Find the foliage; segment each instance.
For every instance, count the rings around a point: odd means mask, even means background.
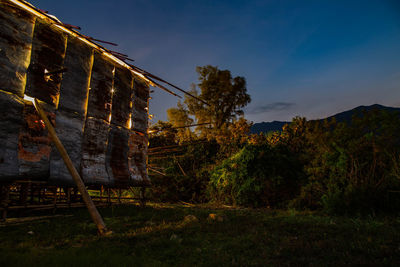
[[[195,139],[194,132],[193,134],[189,127],[185,127],[185,126],[192,125],[194,121],[189,115],[189,114],[188,110],[186,110],[183,104],[179,101],[176,108],[169,108],[167,111],[167,116],[168,120],[176,130],[176,137],[177,141],[181,143],[190,141],[194,139]]]
[[[165,201],[183,201],[202,202],[207,201],[206,190],[210,177],[210,172],[216,163],[241,149],[247,141],[247,137],[250,130],[251,124],[242,117],[237,116],[243,114],[242,108],[250,102],[250,97],[247,93],[246,83],[244,77],[232,77],[229,70],[220,70],[216,67],[207,66],[198,68],[200,93],[193,87],[192,94],[205,101],[208,105],[194,98],[186,97],[184,103],[178,102],[177,107],[167,109],[168,122],[159,121],[152,129],[150,136],[150,146],[154,148],[165,148],[165,155],[161,157],[150,157],[151,167],[159,170],[151,170],[151,177],[153,185],[152,191],[154,198]],[[194,123],[207,125],[199,125],[194,133],[189,126]],[[170,147],[179,144],[174,150]],[[163,152],[157,152],[158,156]]]
[[[210,189],[210,194],[216,199],[223,202],[238,205],[258,207],[266,206],[275,207],[284,206],[296,192],[299,186],[297,185],[302,176],[302,167],[290,151],[284,145],[272,146],[267,144],[265,145],[247,145],[239,152],[216,167],[211,176]]]
[[[251,100],[247,92],[245,77],[232,77],[229,70],[220,70],[216,67],[208,65],[203,67],[197,67],[197,71],[199,75],[199,84],[200,92],[199,97],[207,102],[211,106],[208,106],[198,103],[198,101],[192,98],[186,98],[185,102],[187,103],[190,113],[196,116],[200,120],[206,120],[212,122],[217,129],[238,115],[243,115],[241,108],[245,107]]]
[[[374,110],[361,114],[357,114],[349,124],[339,123],[334,120],[321,122],[307,121],[303,118],[294,118],[290,124],[284,126],[282,132],[248,136],[248,144],[244,149],[215,168],[212,174],[210,186],[213,198],[223,202],[247,206],[285,206],[289,201],[289,207],[305,209],[322,209],[330,213],[359,213],[398,212],[400,208],[400,171],[399,167],[400,151],[400,119],[397,114]]]
[[[166,122],[159,120],[158,122],[151,127],[149,131],[150,135],[150,147],[160,147],[172,145],[176,144],[177,134],[177,130],[173,128],[173,126],[170,122]]]
[[[220,70],[214,66],[197,67],[200,91],[194,86],[192,93],[210,104],[210,107],[194,98],[185,98],[184,103],[179,102],[177,107],[168,110],[168,123],[160,122],[152,128],[161,130],[150,136],[151,146],[163,146],[201,142],[205,145],[189,145],[179,154],[180,158],[168,157],[157,163],[166,171],[166,177],[153,177],[155,195],[160,199],[171,201],[181,200],[199,202],[210,200],[238,205],[258,207],[287,207],[301,209],[322,209],[330,213],[367,213],[388,212],[397,213],[400,209],[400,117],[396,113],[379,110],[369,109],[354,115],[352,120],[345,123],[337,123],[334,119],[322,121],[308,121],[304,118],[296,117],[279,132],[256,134],[249,135],[251,124],[242,117],[242,108],[250,102],[244,78],[240,77],[233,78],[229,70]],[[184,127],[193,123],[205,123],[210,122],[207,126],[198,126],[194,132]]]
[[[243,114],[242,108],[246,106],[251,100],[247,92],[246,82],[244,77],[232,77],[230,70],[220,70],[216,67],[208,65],[203,67],[197,67],[197,71],[199,76],[199,84],[197,85],[200,90],[200,93],[194,84],[191,93],[205,102],[186,96],[183,104],[178,102],[178,108],[172,108],[167,111],[169,121],[175,126],[182,124],[188,125],[193,122],[193,117],[197,124],[210,123],[207,125],[201,125],[196,128],[196,132],[200,134],[200,139],[207,138],[210,140],[214,139],[218,135],[225,135],[231,123],[235,121],[238,117]],[[209,103],[207,105],[203,102]]]
[[[223,125],[214,137],[216,142],[218,143],[220,148],[218,161],[220,159],[225,159],[230,156],[239,151],[248,141],[248,136],[250,131],[251,125],[247,120],[242,117],[238,119],[227,125],[227,124]]]
[[[154,174],[151,176],[152,180],[152,196],[155,200],[173,202],[179,201],[198,202],[204,202],[208,200],[205,193],[209,180],[209,170],[215,162],[216,156],[219,147],[215,142],[203,140],[204,141],[196,143],[183,145],[179,153],[170,155],[160,160],[153,160],[151,164],[155,164],[164,170],[165,175],[158,175]]]
[[[326,122],[322,125],[315,125],[307,138],[313,146],[311,163],[305,166],[309,175],[308,183],[304,185],[301,195],[294,204],[316,207],[321,206],[328,212],[334,213],[381,212],[398,212],[400,205],[400,194],[391,193],[400,189],[400,181],[396,175],[394,160],[400,155],[400,139],[398,135],[400,128],[400,120],[397,114],[374,110],[367,113],[354,116],[351,124],[331,122]]]

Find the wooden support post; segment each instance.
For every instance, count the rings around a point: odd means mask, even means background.
[[[118,201],[120,205],[121,203],[121,198],[122,190],[123,189],[119,188],[118,195]]]
[[[74,192],[73,198],[73,202],[77,202],[77,197],[78,199],[77,194],[77,188],[73,188],[73,194]]]
[[[5,221],[7,217],[7,213],[9,204],[9,200],[10,186],[8,185],[2,185],[0,189],[1,189],[0,196],[0,207],[3,208],[2,216],[0,220],[3,221]]]
[[[52,199],[53,203],[52,203],[53,205],[53,209],[52,211],[54,215],[56,213],[57,205],[57,187],[55,188],[52,189],[54,190],[51,190],[53,194],[53,201]]]
[[[46,114],[42,108],[38,100],[35,97],[34,102],[35,106],[41,118],[44,122],[48,130],[48,132],[57,149],[59,152],[77,187],[82,196],[83,200],[86,205],[90,215],[97,227],[100,235],[105,235],[111,233],[107,229],[105,224],[103,220],[86,189],[85,185],[82,180],[78,172],[74,166],[68,154],[56,133]]]
[[[108,203],[110,207],[111,205],[111,192],[110,188],[107,188],[108,196]]]
[[[22,183],[20,187],[19,202],[20,205],[27,205],[28,193],[29,184],[27,183]]]
[[[71,189],[69,186],[67,189],[66,195],[67,193],[67,203],[70,208],[71,206]]]
[[[100,202],[102,202],[103,198],[103,192],[104,190],[103,185],[101,185],[100,190]]]
[[[39,205],[41,202],[41,194],[42,190],[41,186],[39,186],[38,191],[38,201]]]
[[[30,204],[33,204],[34,202],[34,186],[31,182],[30,184]]]
[[[58,189],[56,186],[53,190],[53,202],[54,208],[53,213],[55,213],[57,206],[57,193]]]
[[[140,189],[140,205],[141,207],[145,207],[146,203],[145,198],[145,187],[142,186]]]

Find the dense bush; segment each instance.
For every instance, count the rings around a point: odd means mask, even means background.
[[[313,148],[309,153],[313,160],[305,166],[309,177],[307,183],[303,186],[301,195],[292,202],[293,206],[308,208],[316,208],[320,207],[331,213],[363,213],[390,212],[399,211],[400,205],[400,195],[395,193],[400,187],[400,180],[396,172],[396,161],[400,154],[400,121],[397,114],[375,110],[367,113],[355,115],[351,124],[328,122],[320,125],[316,124],[310,125],[311,130],[307,137]]]
[[[206,195],[206,191],[209,181],[209,171],[212,167],[217,157],[219,147],[215,142],[209,141],[204,141],[199,143],[183,146],[178,154],[179,155],[173,154],[161,160],[157,161],[157,165],[161,168],[165,175],[151,175],[152,185],[152,198],[156,200],[172,202],[178,201],[201,202],[209,201]]]
[[[285,205],[297,191],[299,187],[299,182],[303,176],[302,167],[290,151],[284,146],[272,146],[268,144],[262,145],[247,145],[239,152],[230,158],[225,160],[222,164],[216,167],[212,173],[209,190],[210,196],[215,200],[227,203],[238,205],[258,207],[267,206],[280,207]]]
[[[400,212],[400,119],[397,113],[373,110],[354,116],[350,123],[336,123],[335,119],[323,122],[307,121],[303,118],[294,118],[291,124],[284,127],[282,132],[246,136],[242,135],[232,139],[232,135],[224,142],[212,140],[186,146],[180,157],[171,156],[161,160],[160,164],[164,169],[166,176],[152,176],[153,188],[153,196],[157,199],[165,201],[182,201],[202,202],[210,200],[236,205],[256,207],[288,207],[300,209],[322,209],[330,213],[352,214],[388,212]]]

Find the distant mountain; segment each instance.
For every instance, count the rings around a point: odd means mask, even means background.
[[[250,130],[251,134],[256,133],[266,132],[277,131],[281,131],[283,126],[290,122],[280,121],[275,121],[271,122],[265,122],[257,123],[253,124]]]
[[[326,119],[331,119],[335,117],[337,122],[351,122],[351,121],[353,114],[362,114],[362,112],[367,111],[367,112],[375,109],[384,110],[391,112],[396,111],[400,111],[400,108],[391,107],[387,107],[382,105],[376,104],[368,106],[361,106],[354,108],[354,109],[342,112],[329,117]],[[325,119],[320,119],[323,120]]]
[[[375,104],[368,106],[360,106],[353,109],[336,114],[326,118],[331,119],[335,116],[337,122],[350,122],[352,118],[353,114],[361,113],[364,111],[369,111],[375,109],[385,110],[390,112],[392,111],[396,111],[400,112],[400,108],[382,106],[384,105]],[[250,133],[257,133],[275,131],[281,131],[284,124],[285,125],[291,122],[279,121],[274,121],[270,122],[266,122],[256,123],[251,127]],[[321,121],[325,119],[320,119]]]

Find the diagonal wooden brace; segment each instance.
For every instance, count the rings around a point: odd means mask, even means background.
[[[48,130],[50,136],[61,156],[75,183],[78,189],[81,194],[85,204],[86,204],[87,208],[92,219],[96,225],[98,229],[99,234],[103,236],[111,234],[111,231],[108,231],[104,222],[86,189],[86,188],[79,174],[73,164],[68,154],[60,140],[56,134],[55,130],[41,106],[38,100],[35,97],[34,102],[35,107],[41,118],[44,122]]]

